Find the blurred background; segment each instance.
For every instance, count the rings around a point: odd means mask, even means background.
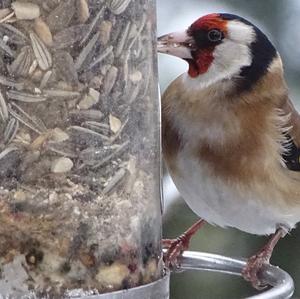
[[[267,34],[282,56],[291,96],[298,109],[300,108],[300,0],[250,0],[187,0],[183,1],[177,0],[157,1],[158,23],[158,35],[186,28],[195,20],[203,15],[214,12],[225,12],[240,15],[251,21]],[[203,298],[207,299],[222,298],[242,298],[255,294],[249,285],[240,278],[225,275],[206,272],[186,272],[172,275],[171,286],[171,299],[198,299]],[[255,253],[267,240],[267,238],[247,234],[234,229],[222,229],[207,225],[193,238],[190,249],[236,257],[248,257]],[[164,185],[165,211],[163,237],[175,238],[196,221],[197,217],[186,205],[180,197],[170,178],[165,176]],[[296,289],[294,298],[300,298],[300,227],[294,230],[279,243],[272,258],[272,264],[277,265],[289,272],[295,281]],[[165,55],[159,55],[159,71],[161,92],[163,92],[170,82],[188,69],[184,61]]]

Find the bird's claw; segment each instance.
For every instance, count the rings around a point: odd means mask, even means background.
[[[258,290],[262,290],[268,287],[268,285],[262,281],[260,273],[264,265],[268,264],[269,262],[269,257],[266,256],[265,252],[261,252],[249,258],[246,265],[242,271],[242,275],[245,280],[250,282],[253,287]]]
[[[180,272],[180,258],[182,254],[189,246],[189,241],[186,237],[185,235],[182,235],[176,239],[166,239],[162,240],[163,249],[164,248],[168,250],[164,253],[164,262],[166,267],[171,270],[176,272]]]

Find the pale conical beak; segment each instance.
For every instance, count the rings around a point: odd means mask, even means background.
[[[193,44],[192,37],[188,36],[186,32],[176,32],[165,35],[164,35],[158,38],[158,42],[157,47],[158,52],[167,54],[171,55],[185,59],[191,59],[193,58],[191,54],[192,48],[193,48]]]

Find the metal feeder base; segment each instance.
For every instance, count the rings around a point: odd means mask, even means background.
[[[169,283],[170,277],[168,272],[163,278],[159,280],[152,283],[134,288],[129,289],[105,294],[88,296],[83,296],[79,299],[169,299]],[[72,297],[72,299],[76,299],[76,297]]]

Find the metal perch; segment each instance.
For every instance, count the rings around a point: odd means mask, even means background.
[[[241,272],[246,263],[246,261],[218,255],[207,253],[187,251],[188,252],[184,252],[183,257],[181,263],[181,269],[186,270],[202,270],[218,272],[224,273],[232,275],[236,275],[241,276]],[[273,266],[269,265],[264,268],[262,274],[262,279],[268,284],[273,287],[265,291],[260,294],[256,295],[246,298],[247,299],[285,299],[289,298],[293,295],[294,289],[294,283],[290,275],[278,267]]]

